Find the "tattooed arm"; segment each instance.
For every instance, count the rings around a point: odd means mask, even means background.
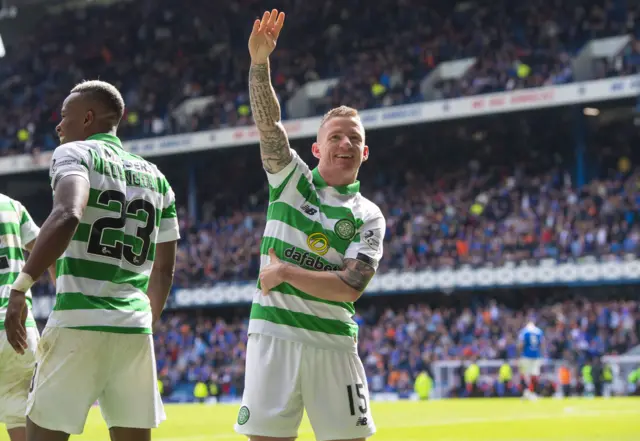
[[[355,302],[362,294],[375,273],[375,269],[370,264],[358,259],[345,258],[345,269],[337,271],[314,271],[281,261],[273,254],[269,265],[262,270],[259,276],[262,290],[266,294],[275,287],[284,282],[288,283],[294,287],[312,296],[325,300],[343,302]]]
[[[330,301],[347,302],[354,302],[360,297],[375,274],[383,254],[383,241],[385,234],[386,223],[384,217],[377,207],[371,204],[371,215],[368,216],[360,230],[360,239],[352,242],[346,250],[342,268],[335,271],[315,271],[294,265],[294,261],[281,260],[276,254],[274,249],[269,249],[269,263],[261,269],[259,276],[260,288],[265,295],[282,283],[288,283],[299,290],[315,297]]]
[[[360,293],[364,291],[366,287],[375,274],[374,268],[369,264],[357,259],[347,258],[345,261],[345,269],[342,271],[336,272],[337,277],[347,285]]]
[[[273,174],[282,170],[291,162],[292,156],[287,135],[281,121],[281,112],[276,94],[271,84],[268,60],[265,64],[252,64],[249,73],[249,89],[252,112],[256,126],[260,133],[260,148],[263,165],[266,171]]]

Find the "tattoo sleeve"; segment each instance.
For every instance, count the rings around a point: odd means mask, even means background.
[[[356,259],[345,259],[345,270],[336,273],[339,278],[345,283],[359,292],[363,292],[375,273],[374,269],[371,265]]]
[[[280,171],[290,163],[292,158],[287,134],[281,122],[281,112],[276,94],[271,84],[269,68],[268,64],[252,65],[249,72],[249,90],[252,113],[256,126],[260,133],[260,146],[263,165],[266,171],[270,173],[276,173]]]

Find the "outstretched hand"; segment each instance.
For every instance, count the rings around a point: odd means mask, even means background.
[[[250,36],[248,45],[251,58],[252,64],[263,64],[267,62],[269,56],[276,47],[277,40],[284,24],[285,16],[284,12],[278,13],[278,9],[273,9],[271,12],[265,11],[261,20],[257,18],[254,22],[252,32]]]

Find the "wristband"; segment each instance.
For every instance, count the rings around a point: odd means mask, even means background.
[[[25,293],[28,291],[35,282],[30,275],[24,272],[20,272],[18,276],[12,285],[10,289]]]

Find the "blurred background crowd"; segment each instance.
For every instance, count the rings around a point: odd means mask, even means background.
[[[502,120],[438,129],[435,143],[420,142],[422,132],[381,132],[371,159],[362,169],[363,192],[379,204],[388,222],[380,273],[482,267],[553,259],[558,262],[621,261],[640,254],[640,171],[637,154],[632,148],[638,140],[633,131],[614,125],[594,140],[594,178],[582,187],[576,186],[571,171],[570,142],[554,130],[542,131],[540,127],[567,122],[545,114],[538,119],[530,115],[526,118],[514,117],[513,124],[496,124]],[[469,306],[459,297],[447,307],[432,298],[419,298],[409,306],[401,306],[396,299],[360,307],[354,319],[361,326],[359,347],[373,391],[409,393],[418,374],[437,360],[518,359],[517,332],[531,317],[546,331],[548,360],[569,360],[574,368],[574,378],[580,378],[578,367],[597,356],[623,353],[640,343],[640,308],[637,301],[595,300],[567,293],[531,303],[517,302],[507,305],[483,296]],[[240,158],[256,176],[241,176],[244,186],[234,185],[234,169],[218,160],[203,164],[202,187],[211,187],[211,193],[203,191],[197,220],[191,217],[185,205],[180,210],[181,239],[178,250],[175,286],[180,289],[212,287],[221,282],[254,283],[259,269],[259,244],[264,227],[267,189],[254,150]],[[235,396],[242,392],[248,309],[238,311],[193,311],[170,313],[155,333],[159,372],[168,396],[191,396],[194,382],[214,383],[219,394]],[[45,276],[34,290],[35,295],[52,294],[52,287]],[[452,158],[441,145],[453,146],[460,154]],[[296,148],[308,159],[307,145]],[[217,179],[228,182],[225,186],[215,184]]]
[[[634,300],[606,301],[591,301],[584,298],[573,298],[562,301],[539,300],[534,308],[508,307],[493,299],[480,300],[470,307],[451,306],[433,307],[424,303],[395,308],[372,304],[364,308],[353,319],[360,325],[359,352],[364,362],[371,392],[395,392],[408,395],[413,391],[416,377],[424,370],[434,376],[432,362],[445,360],[461,362],[480,358],[484,360],[518,360],[517,336],[528,320],[533,319],[546,331],[546,360],[562,360],[571,365],[574,378],[580,380],[580,366],[604,355],[622,354],[640,342],[640,303]],[[242,392],[243,386],[248,320],[246,313],[229,319],[189,311],[170,314],[155,333],[158,373],[168,395],[189,396],[195,382],[214,383],[221,395],[237,396]],[[550,381],[558,383],[558,377],[552,376]],[[517,362],[511,367],[517,370]]]
[[[380,206],[388,222],[379,274],[556,262],[621,262],[640,257],[640,160],[637,128],[627,122],[585,125],[584,167],[577,169],[573,114],[556,108],[538,112],[381,130],[368,137],[372,154],[360,173],[362,193]],[[632,39],[614,59],[595,63],[594,79],[637,73],[640,60],[640,6],[623,0],[554,0],[470,2],[403,0],[345,1],[276,0],[271,6],[287,11],[287,23],[271,63],[273,82],[287,120],[287,103],[308,81],[338,79],[310,112],[314,116],[340,104],[366,109],[526,88],[558,85],[574,81],[572,60],[590,39],[626,34]],[[249,64],[246,43],[251,17],[261,14],[264,3],[257,0],[204,1],[141,0],[67,10],[34,23],[33,31],[6,42],[7,54],[0,66],[0,155],[33,154],[58,146],[54,128],[60,119],[59,108],[70,87],[83,79],[99,77],[114,83],[122,92],[128,108],[119,133],[124,140],[252,124],[246,81]],[[421,371],[433,378],[435,361],[517,360],[517,333],[530,318],[546,331],[546,359],[566,362],[578,378],[580,367],[604,355],[621,354],[640,344],[640,304],[626,291],[618,297],[584,288],[556,292],[537,287],[525,295],[524,291],[463,295],[384,296],[360,300],[354,320],[360,325],[359,347],[372,391],[409,393]],[[175,280],[177,289],[208,288],[222,282],[253,283],[258,272],[268,190],[256,148],[199,153],[190,169],[184,155],[153,158],[176,190],[181,231]],[[216,396],[238,396],[243,388],[248,308],[242,306],[167,312],[155,333],[158,370],[165,396],[191,396],[194,382],[213,384]],[[436,82],[434,95],[424,96],[421,84],[442,62],[473,57],[475,61],[462,78]],[[40,224],[46,218],[51,202],[49,192],[38,192],[21,200]],[[206,103],[187,118],[176,118],[176,111],[189,99],[207,97]],[[52,296],[54,289],[45,276],[33,290],[35,296]],[[313,166],[308,141],[294,140],[291,145]],[[188,178],[196,181],[197,195],[188,193]]]
[[[424,101],[420,84],[440,62],[475,57],[476,61],[463,78],[438,82],[435,97],[450,98],[515,89],[567,83],[573,81],[571,58],[591,39],[623,34],[632,35],[632,40],[613,63],[600,62],[596,69],[596,78],[636,73],[640,60],[640,47],[635,38],[640,30],[640,8],[623,0],[556,0],[469,2],[402,0],[380,0],[373,2],[357,0],[317,2],[296,0],[276,0],[272,6],[286,11],[290,18],[271,62],[273,82],[287,119],[287,101],[308,81],[337,77],[338,81],[314,110],[318,114],[342,103],[362,109]],[[6,43],[8,55],[0,67],[0,98],[3,118],[0,124],[0,154],[13,154],[54,148],[57,144],[54,128],[59,120],[60,104],[72,86],[84,78],[105,77],[121,88],[128,108],[121,129],[121,136],[130,139],[252,124],[246,81],[249,64],[245,45],[250,26],[246,17],[261,14],[264,5],[259,0],[234,0],[213,4],[204,0],[194,0],[184,5],[171,0],[143,0],[64,11],[54,18],[48,15],[32,26],[34,30]],[[211,97],[208,104],[186,118],[176,118],[175,110],[188,98]]]

